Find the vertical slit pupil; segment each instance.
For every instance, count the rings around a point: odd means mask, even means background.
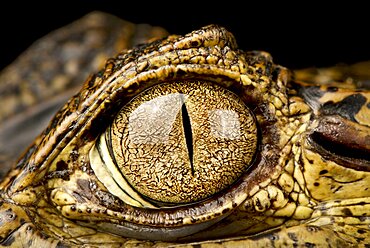
[[[190,118],[186,107],[185,102],[184,102],[181,109],[182,114],[182,118],[184,131],[186,142],[187,147],[190,161],[192,172],[193,173],[194,173],[193,162],[193,144],[192,131],[191,127]]]

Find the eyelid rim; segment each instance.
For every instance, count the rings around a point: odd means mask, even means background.
[[[171,208],[152,209],[136,207],[123,203],[121,209],[117,210],[108,209],[101,204],[91,203],[96,205],[77,204],[72,206],[61,206],[61,214],[70,219],[80,220],[88,221],[91,225],[96,219],[96,223],[105,222],[110,222],[115,223],[118,221],[129,222],[135,225],[148,225],[159,228],[171,228],[192,225],[210,221],[222,218],[230,213],[249,197],[249,193],[253,188],[254,185],[250,183],[251,179],[253,183],[253,177],[261,171],[261,168],[256,168],[249,174],[245,174],[233,185],[229,189],[203,201],[187,205]],[[90,215],[82,215],[77,213],[85,211],[87,207],[94,212],[94,220],[92,220]],[[69,211],[72,207],[74,211]]]
[[[201,231],[211,226],[225,218],[230,214],[228,214],[221,216],[207,222],[203,222],[190,225],[181,226],[177,227],[156,227],[148,225],[139,225],[134,223],[126,222],[119,223],[99,222],[93,226],[104,231],[119,235],[123,234],[127,237],[137,239],[153,240],[160,241],[164,241],[168,242],[175,241],[181,238],[186,238],[188,236]],[[79,221],[77,222],[83,226],[90,226],[84,222]]]
[[[175,208],[149,209],[142,209],[125,204],[126,213],[110,211],[109,213],[106,211],[100,211],[101,221],[106,218],[123,219],[128,220],[135,224],[144,224],[143,220],[151,219],[151,222],[158,226],[165,227],[184,226],[201,222],[208,222],[213,219],[223,216],[230,212],[237,207],[249,197],[248,191],[251,185],[248,184],[246,178],[251,176],[246,174],[242,178],[227,190],[216,196],[197,203],[182,206]],[[207,75],[203,76],[208,79],[202,81],[198,74],[196,78],[200,81],[212,82],[225,87],[225,85],[218,82],[228,83],[232,82],[237,85],[239,82],[229,78],[229,80],[225,80],[226,76],[222,77],[211,77],[210,81]],[[94,123],[90,121],[98,118],[97,117],[106,107],[102,107],[94,112],[92,110],[93,115],[88,120],[84,130],[89,130],[89,124],[91,127]],[[64,216],[70,219],[84,219],[85,217],[79,215],[75,216],[69,212],[67,216],[65,211],[61,211]],[[105,100],[101,104],[101,106],[115,100],[111,99],[119,96],[118,92],[114,92],[117,94],[111,94],[109,98],[102,98]],[[84,137],[84,132],[80,132],[75,135],[78,137]],[[213,70],[209,66],[205,66],[206,70]],[[87,215],[86,220],[90,219]],[[184,80],[188,82],[192,80]],[[78,209],[78,205],[74,206]],[[144,218],[141,216],[147,216]]]

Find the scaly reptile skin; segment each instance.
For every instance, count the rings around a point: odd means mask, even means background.
[[[210,25],[182,36],[174,35],[125,50],[106,62],[105,67],[87,79],[80,90],[56,113],[45,130],[38,136],[4,178],[0,185],[0,245],[10,247],[347,247],[370,247],[370,95],[367,81],[370,77],[369,63],[315,70],[291,71],[275,63],[267,52],[239,50],[233,35],[223,28],[215,25]],[[39,80],[51,86],[33,86],[51,88],[49,92],[37,91],[29,93],[27,84],[16,78],[10,80],[16,67],[11,67],[2,74],[0,89],[5,90],[4,81],[20,89],[6,94],[11,104],[9,111],[1,114],[3,122],[24,105],[31,110],[44,99],[52,101],[55,92],[64,92],[69,85],[77,85],[80,79],[68,73]],[[17,153],[28,140],[14,145],[13,151],[3,150],[4,166],[9,165],[8,158]],[[123,23],[126,31],[107,32],[103,44],[114,35],[132,33],[133,24]],[[144,39],[164,36],[165,30],[148,28]],[[113,18],[99,12],[86,17],[92,20]],[[119,49],[131,46],[130,39],[124,38]],[[74,64],[66,57],[67,69],[75,70]],[[1,124],[0,134],[8,132],[7,125]],[[29,119],[12,120],[21,126]],[[30,123],[36,123],[37,115],[31,113]],[[107,46],[109,50],[119,38],[115,37]],[[108,27],[120,21],[107,22]],[[84,70],[91,71],[89,64]]]

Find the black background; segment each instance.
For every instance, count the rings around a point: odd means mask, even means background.
[[[328,66],[339,62],[348,63],[364,60],[370,60],[369,34],[370,28],[370,17],[369,8],[363,4],[351,1],[335,2],[309,2],[295,1],[291,3],[276,3],[272,4],[265,1],[246,1],[241,4],[237,1],[228,0],[207,2],[195,1],[150,2],[149,4],[137,1],[111,1],[88,0],[84,1],[57,1],[39,2],[27,1],[19,2],[15,1],[9,2],[1,7],[0,22],[0,69],[11,62],[34,41],[51,31],[69,23],[94,10],[104,11],[113,14],[133,23],[147,23],[164,27],[171,33],[184,34],[207,24],[215,23],[224,26],[234,34],[238,42],[239,47],[245,50],[265,50],[272,54],[276,63],[292,68],[301,68],[311,66]]]

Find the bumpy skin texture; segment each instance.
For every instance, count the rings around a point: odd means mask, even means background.
[[[80,91],[65,104],[42,133],[1,183],[0,232],[0,241],[3,246],[16,246],[34,247],[38,246],[137,247],[280,247],[284,246],[313,247],[341,247],[354,246],[365,247],[370,245],[370,192],[369,137],[370,133],[369,92],[363,84],[349,82],[346,77],[339,79],[353,86],[340,88],[343,83],[335,82],[335,87],[314,85],[315,82],[301,82],[302,78],[315,78],[315,73],[302,71],[295,74],[283,67],[274,64],[269,53],[255,51],[245,52],[238,49],[234,36],[222,27],[211,25],[183,36],[173,36],[124,51],[106,63],[105,68],[87,80]],[[252,165],[238,181],[226,190],[202,201],[191,204],[161,209],[148,209],[131,206],[112,194],[96,176],[90,165],[89,153],[99,136],[104,132],[120,109],[135,96],[153,85],[171,82],[186,82],[190,80],[209,82],[220,85],[237,94],[254,114],[259,130],[259,147]]]
[[[82,82],[93,72],[97,71],[104,65],[106,60],[124,49],[141,44],[149,40],[160,38],[168,34],[164,29],[143,24],[137,25],[124,21],[114,16],[97,12],[93,12],[61,29],[54,31],[36,42],[15,61],[0,73],[0,94],[1,102],[5,107],[0,109],[0,177],[2,178],[9,168],[33,140],[44,128],[59,108],[80,90]],[[12,134],[17,133],[17,138]]]

